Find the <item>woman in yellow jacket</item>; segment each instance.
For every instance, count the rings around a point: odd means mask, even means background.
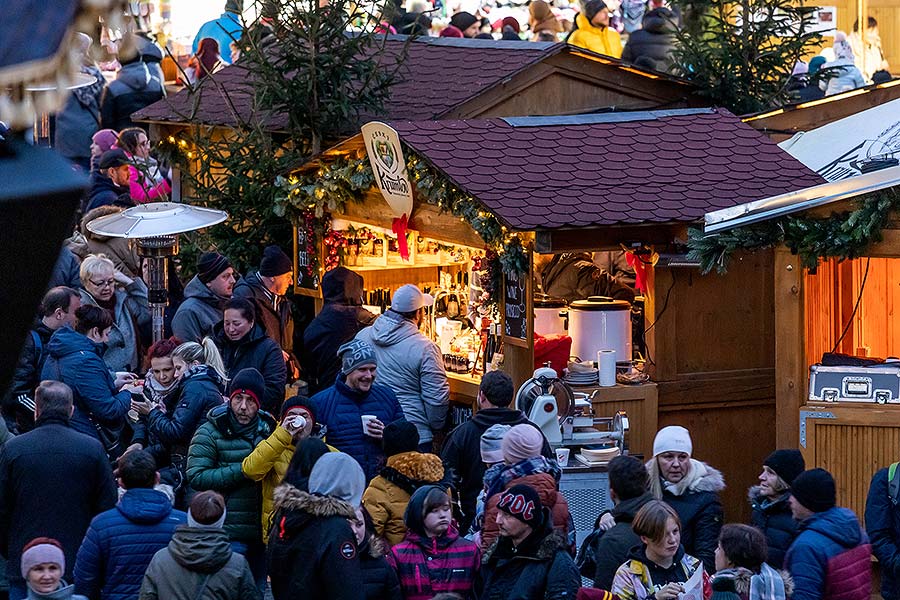
[[[620,59],[623,49],[619,33],[613,29],[609,27],[610,18],[608,9],[603,0],[590,0],[585,3],[583,12],[577,15],[575,21],[576,28],[572,32],[567,40],[567,43],[604,55]]]
[[[263,543],[267,542],[271,519],[274,508],[274,490],[282,481],[295,455],[295,446],[302,445],[301,451],[296,452],[295,468],[307,470],[307,476],[318,458],[329,451],[337,451],[320,440],[310,437],[316,425],[314,408],[307,398],[299,395],[284,401],[280,423],[269,437],[261,442],[242,462],[242,471],[249,479],[262,482],[262,519]],[[298,416],[303,417],[305,424],[299,429],[293,419]]]

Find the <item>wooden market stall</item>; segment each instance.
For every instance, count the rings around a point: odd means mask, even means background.
[[[870,372],[842,366],[825,387],[834,389],[832,400],[821,391],[823,384],[811,385],[811,366],[821,363],[826,353],[838,353],[855,357],[883,359],[900,356],[900,221],[895,214],[881,233],[883,240],[864,249],[857,258],[841,261],[834,259],[823,260],[812,270],[784,246],[776,248],[773,265],[774,291],[776,398],[778,447],[800,447],[808,467],[822,467],[832,472],[837,482],[838,502],[862,516],[871,476],[879,469],[900,459],[900,373],[886,389]],[[851,200],[863,194],[872,194],[866,202],[875,203],[897,195],[895,186],[900,185],[900,167],[894,167],[796,192],[793,197],[769,198],[734,209],[734,213],[723,218],[707,215],[707,230],[712,223],[720,231],[743,224],[757,222],[793,213],[802,217],[844,219],[847,211],[866,209],[866,204],[854,205]],[[888,391],[880,403],[875,400],[875,390]]]
[[[655,251],[660,257],[655,267],[646,269],[645,306],[646,353],[652,384],[599,389],[592,399],[598,417],[624,408],[631,418],[631,450],[646,456],[652,454],[652,441],[659,426],[677,423],[691,428],[696,456],[723,470],[730,485],[723,504],[736,509],[728,519],[743,519],[746,487],[754,482],[761,460],[775,447],[774,338],[772,254],[747,255],[725,278],[701,277],[698,269],[681,254],[688,227],[712,207],[727,207],[767,193],[779,193],[821,183],[822,179],[730,113],[715,108],[617,114],[448,121],[391,121],[410,157],[416,161],[412,175],[440,176],[450,186],[479,205],[478,215],[494,218],[535,255],[629,249],[648,260]],[[504,313],[504,368],[520,384],[534,368],[533,293],[540,274],[529,259],[529,273],[520,280],[526,318],[509,327],[519,316]],[[440,213],[421,189],[417,192],[409,227],[427,237],[477,247],[477,223]],[[372,188],[359,204],[349,202],[339,218],[389,229],[391,218],[378,191]],[[317,169],[340,157],[362,158],[361,141],[351,139],[322,157]],[[735,447],[734,438],[754,439],[753,448]]]

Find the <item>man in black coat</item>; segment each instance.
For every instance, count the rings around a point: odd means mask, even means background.
[[[162,73],[159,63],[162,59],[160,48],[150,49],[153,45],[148,39],[129,33],[133,45],[137,51],[132,57],[126,58],[120,57],[122,67],[119,71],[115,81],[109,83],[102,95],[100,106],[100,128],[120,131],[129,127],[142,126],[147,129],[146,125],[133,122],[130,115],[165,97],[165,88],[161,77]]]
[[[133,206],[129,192],[129,180],[130,176],[129,167],[130,161],[122,149],[110,149],[101,156],[97,170],[91,174],[90,183],[84,210],[86,212],[101,206]]]
[[[293,382],[298,375],[297,361],[293,354],[294,333],[294,324],[292,310],[292,302],[284,296],[293,282],[293,262],[277,245],[270,245],[265,248],[259,269],[238,281],[233,288],[233,298],[250,300],[256,307],[256,321],[262,325],[269,337],[275,341],[282,350],[285,361],[293,367],[288,369],[288,381]]]
[[[441,455],[446,471],[451,473],[460,497],[461,508],[463,513],[459,519],[460,531],[466,533],[474,517],[477,497],[482,488],[486,467],[481,457],[481,436],[493,425],[500,424],[512,426],[530,422],[522,411],[509,408],[512,402],[515,388],[510,377],[501,371],[493,371],[483,375],[477,400],[479,409],[472,419],[458,426],[447,437]],[[542,456],[555,460],[553,451],[545,438],[542,450]]]
[[[40,376],[47,345],[54,332],[66,325],[74,326],[75,312],[81,305],[80,295],[78,291],[68,287],[59,286],[48,290],[42,299],[40,320],[25,338],[14,374],[11,386],[3,400],[3,415],[7,422],[7,427],[14,433],[24,433],[34,428],[34,391],[40,381]]]
[[[308,383],[310,396],[333,385],[341,368],[341,361],[336,351],[339,347],[354,338],[361,329],[372,324],[377,316],[362,307],[363,277],[344,267],[338,267],[325,274],[322,280],[322,289],[324,300],[324,307],[308,326],[303,335],[303,357],[301,363],[304,375]]]
[[[871,481],[865,508],[865,526],[871,542],[873,554],[878,558],[881,574],[881,595],[886,600],[900,600],[900,485],[900,472],[896,463],[876,472]]]
[[[623,51],[622,60],[641,67],[661,72],[671,72],[673,65],[673,53],[676,41],[675,31],[677,22],[677,18],[673,12],[663,6],[647,12],[642,19],[642,28],[631,33]]]
[[[594,587],[610,591],[615,572],[625,562],[631,548],[641,544],[640,538],[633,532],[631,524],[639,509],[654,498],[647,490],[648,473],[642,462],[631,456],[620,456],[611,460],[608,467],[609,477],[610,497],[614,504],[613,509],[609,512],[616,523],[597,538],[594,553],[596,568],[594,579]]]
[[[8,558],[7,570],[10,580],[10,598],[26,598],[26,585],[20,574],[21,549],[36,537],[51,537],[61,542],[66,558],[65,580],[71,581],[76,554],[93,517],[117,504],[116,488],[105,450],[99,441],[71,429],[68,425],[73,409],[72,389],[60,382],[44,381],[39,385],[35,394],[36,429],[10,440],[3,448],[0,459],[0,547]]]
[[[347,454],[332,451],[318,459],[309,476],[308,493],[298,488],[301,484],[299,472],[288,471],[282,484],[275,491],[275,509],[267,551],[267,563],[274,600],[292,600],[298,598],[319,598],[333,600],[365,600],[365,592],[356,538],[349,523],[350,519],[356,519],[356,507],[360,505],[365,483],[363,471],[357,462]]]
[[[511,598],[526,600],[542,600],[546,598],[575,598],[581,583],[581,577],[575,564],[568,552],[568,545],[563,535],[553,530],[549,510],[541,505],[540,497],[535,489],[525,484],[513,485],[502,495],[498,505],[497,524],[501,535],[484,556],[476,586],[480,600],[504,600]]]

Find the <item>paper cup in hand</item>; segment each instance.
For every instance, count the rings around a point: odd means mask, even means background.
[[[361,419],[363,431],[366,435],[370,435],[369,430],[369,424],[371,421],[378,420],[376,415],[367,414],[365,415],[361,415]]]
[[[561,467],[567,466],[569,460],[570,452],[570,448],[558,448],[555,450],[558,463]]]

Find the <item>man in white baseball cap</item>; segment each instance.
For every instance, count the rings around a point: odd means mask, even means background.
[[[449,406],[449,386],[438,346],[420,332],[419,328],[426,315],[426,308],[433,305],[434,299],[431,295],[422,293],[415,285],[407,284],[397,289],[392,298],[391,307],[370,326],[360,331],[355,338],[368,342],[374,350],[378,364],[378,378],[380,383],[389,387],[395,392],[407,420],[416,425],[420,436],[420,452],[431,452],[434,432],[444,428]]]

